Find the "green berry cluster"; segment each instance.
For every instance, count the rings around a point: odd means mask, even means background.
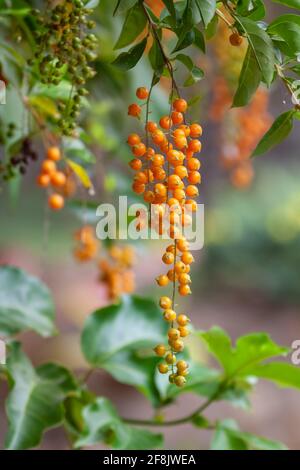
[[[47,9],[43,15],[39,10],[34,10],[38,25],[35,32],[37,47],[34,60],[29,60],[29,65],[37,64],[42,83],[55,85],[59,85],[63,79],[68,79],[72,85],[69,102],[65,103],[61,102],[59,106],[61,116],[58,122],[59,127],[65,135],[71,135],[76,126],[76,120],[79,115],[81,99],[89,92],[84,87],[88,79],[94,77],[96,71],[88,64],[96,58],[95,48],[98,46],[96,36],[88,31],[95,27],[95,22],[86,18],[94,11],[85,7],[84,2],[80,0],[62,2],[52,9]]]

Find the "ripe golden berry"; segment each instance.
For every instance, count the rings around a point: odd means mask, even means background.
[[[171,282],[172,281],[173,281],[177,279],[177,275],[174,270],[175,269],[171,269],[167,272],[167,276]]]
[[[162,260],[163,262],[168,265],[169,264],[173,264],[174,260],[174,255],[172,254],[173,253],[167,252],[163,254]]]
[[[160,286],[164,286],[168,285],[169,281],[169,278],[165,275],[161,275],[156,278],[157,285],[158,284]]]
[[[171,364],[175,364],[176,360],[176,355],[170,352],[165,356],[165,359],[167,363],[168,364],[173,365]]]
[[[146,125],[146,130],[150,132],[150,133],[154,133],[157,129],[158,127],[156,123],[152,121],[148,121],[148,123]]]
[[[184,251],[181,256],[181,260],[186,266],[186,264],[190,264],[194,262],[194,258],[192,254],[188,251]]]
[[[187,169],[186,167],[182,165],[179,165],[175,167],[174,171],[175,175],[179,176],[182,179],[186,178],[188,175]]]
[[[166,309],[164,313],[163,316],[164,314],[164,319],[169,322],[172,322],[176,320],[176,313],[175,311],[171,309],[167,309],[167,311]]]
[[[37,184],[41,187],[45,187],[49,186],[50,182],[50,175],[46,174],[40,174],[37,178]]]
[[[138,105],[134,103],[130,105],[129,104],[128,111],[128,115],[132,116],[133,117],[139,117],[141,113],[141,107]]]
[[[189,275],[186,273],[182,273],[178,275],[178,280],[180,284],[189,284],[191,283],[191,279]]]
[[[177,371],[180,373],[188,368],[188,366],[187,362],[183,360],[180,360],[176,362]]]
[[[186,296],[191,294],[191,290],[189,286],[190,285],[184,284],[186,285],[179,285],[178,290],[179,294],[183,296]]]
[[[61,210],[64,206],[64,198],[60,194],[54,193],[48,197],[48,204],[50,208],[56,211]]]
[[[138,171],[139,170],[142,168],[142,161],[140,159],[136,158],[134,159],[133,159],[129,162],[129,166],[134,170]]]
[[[189,335],[189,331],[187,327],[185,326],[179,326],[178,329],[180,333],[180,337],[187,337]]]
[[[179,251],[183,252],[188,250],[189,248],[189,244],[186,239],[182,238],[177,240],[177,247]]]
[[[133,191],[138,194],[140,194],[144,193],[145,189],[145,184],[143,184],[137,181],[135,181],[132,186]]]
[[[231,45],[235,46],[239,46],[241,45],[243,41],[243,37],[241,36],[236,32],[230,35],[229,40],[231,44]]]
[[[187,109],[188,106],[186,100],[179,98],[180,99],[176,99],[173,103],[173,109],[179,112],[184,113]]]
[[[201,143],[198,139],[193,139],[195,140],[191,140],[188,145],[188,150],[193,152],[196,153],[201,151],[202,144]]]
[[[139,138],[138,134],[131,134],[128,136],[127,143],[131,146],[133,146],[139,144],[141,141],[140,136]]]
[[[166,353],[166,347],[164,345],[160,344],[161,345],[157,345],[154,349],[155,354],[160,357],[163,357]]]
[[[154,193],[157,195],[162,196],[166,196],[167,194],[167,189],[165,185],[161,183],[156,183],[154,187]]]
[[[141,142],[137,144],[135,144],[132,148],[132,152],[136,157],[140,157],[144,155],[146,152],[146,146]]]
[[[172,126],[172,119],[168,116],[164,116],[160,119],[159,123],[161,128],[166,129],[164,130],[169,130]]]
[[[176,386],[181,387],[185,385],[186,381],[185,377],[181,375],[177,375],[174,380],[174,384],[175,382]]]
[[[168,185],[169,189],[174,190],[174,189],[182,187],[183,184],[182,183],[181,179],[178,175],[174,174],[173,174],[168,177]]]
[[[177,148],[182,149],[186,147],[187,147],[187,140],[185,136],[179,136],[174,138],[174,143]]]
[[[180,333],[178,329],[174,328],[170,328],[168,331],[168,335],[169,339],[174,340],[176,340],[180,338]]]
[[[195,123],[190,125],[190,137],[195,138],[200,137],[202,134],[202,128],[199,124]]]
[[[55,146],[51,147],[49,147],[47,151],[47,159],[54,161],[59,161],[61,157],[61,153],[59,148]]]
[[[159,144],[163,143],[165,139],[165,135],[164,134],[161,130],[157,129],[152,134],[152,138],[155,144],[159,145]]]
[[[176,188],[173,193],[174,198],[178,201],[181,202],[185,199],[185,192],[184,190],[180,188]]]
[[[186,267],[185,263],[181,261],[177,261],[175,264],[174,268],[176,273],[178,274],[186,272]]]
[[[185,202],[185,203],[184,207],[186,211],[195,212],[196,212],[198,208],[197,205],[196,201],[195,201],[191,199],[187,199]]]
[[[188,170],[192,171],[199,170],[201,165],[200,161],[196,158],[193,158],[193,157],[188,160],[187,161],[187,166]]]
[[[42,168],[41,166],[42,173],[48,174],[50,175],[56,171],[56,164],[54,161],[50,160],[44,160],[42,163]]]
[[[158,369],[161,374],[165,374],[169,371],[169,367],[168,364],[162,363],[158,365]]]
[[[54,187],[61,187],[65,185],[66,181],[66,176],[63,172],[59,171],[56,171],[50,175],[51,183]]]
[[[136,94],[137,98],[142,99],[140,100],[144,100],[148,98],[149,94],[149,92],[147,88],[145,87],[139,87],[138,89],[137,87]]]
[[[174,351],[179,352],[183,351],[184,347],[184,344],[182,340],[178,339],[174,340],[176,341],[172,341],[172,347]]]
[[[155,195],[154,195],[153,191],[149,190],[147,192],[146,190],[144,194],[143,198],[144,196],[144,201],[149,203],[153,203],[154,199],[155,199]]]
[[[165,296],[162,296],[159,301],[159,303],[160,307],[164,309],[164,310],[169,309],[170,309],[172,305],[172,301],[169,297]]]
[[[169,377],[169,381],[172,385],[175,381],[176,374],[174,373],[175,374],[171,374]]]
[[[188,181],[192,184],[197,184],[201,183],[201,174],[197,171],[190,171],[188,175]]]
[[[198,188],[194,185],[188,185],[186,188],[186,195],[190,197],[195,197],[199,195],[199,193]]]

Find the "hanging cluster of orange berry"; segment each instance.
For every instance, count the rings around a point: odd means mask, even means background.
[[[37,185],[43,188],[47,188],[49,192],[48,199],[48,204],[51,209],[55,211],[59,211],[64,207],[65,199],[74,195],[76,191],[77,187],[76,181],[73,173],[71,169],[65,168],[62,170],[58,168],[58,165],[61,160],[61,152],[59,147],[53,146],[47,149],[46,157],[41,164],[40,173],[37,178]]]
[[[126,245],[113,245],[107,250],[103,251],[99,240],[96,238],[94,228],[90,225],[85,225],[74,233],[74,239],[76,243],[73,254],[76,260],[82,263],[91,261],[95,261],[99,270],[99,281],[103,282],[107,287],[108,295],[109,299],[114,300],[118,298],[123,294],[133,293],[135,289],[135,275],[133,269],[136,257],[133,247]]]
[[[214,68],[213,99],[210,110],[210,118],[221,125],[221,144],[220,161],[222,166],[229,174],[231,184],[238,189],[248,188],[251,184],[254,176],[252,161],[249,157],[259,141],[270,125],[271,119],[267,109],[269,95],[267,89],[260,87],[247,107],[230,109],[247,49],[247,42],[236,32],[232,32],[225,23],[220,22],[217,33],[212,42],[216,60],[216,68]],[[228,20],[231,20],[230,16],[223,11]],[[228,48],[223,48],[226,43],[230,44]]]
[[[185,296],[191,294],[190,283],[190,266],[194,259],[189,249],[189,243],[183,235],[184,227],[192,225],[192,212],[197,211],[197,204],[194,198],[198,197],[198,185],[201,181],[201,175],[199,171],[201,164],[197,156],[202,146],[199,138],[202,134],[202,128],[198,123],[186,124],[185,114],[188,106],[186,101],[180,97],[173,101],[170,114],[162,117],[159,122],[149,121],[147,112],[145,126],[146,134],[144,143],[138,134],[130,134],[127,141],[134,156],[129,165],[136,172],[132,188],[135,193],[143,195],[144,201],[151,204],[151,216],[148,221],[149,227],[161,235],[167,234],[173,241],[167,248],[162,258],[163,263],[169,267],[167,273],[158,276],[156,280],[158,285],[163,287],[171,283],[173,288],[172,299],[168,297],[161,297],[160,306],[163,310],[163,317],[170,325],[168,333],[168,346],[158,345],[154,350],[159,357],[164,357],[165,361],[158,365],[159,371],[164,374],[170,372],[169,381],[181,387],[185,384],[189,366],[182,360],[177,361],[176,354],[184,350],[183,340],[189,333],[187,326],[189,320],[185,314],[177,314],[174,309],[175,305],[175,292],[177,288],[180,295]],[[128,107],[128,115],[140,118],[142,110],[140,104],[134,103]],[[149,100],[149,91],[144,87],[139,87],[136,92],[136,96],[141,100]],[[164,217],[168,218],[167,228],[162,221]],[[149,135],[153,143],[149,145]],[[157,217],[152,218],[153,212]]]

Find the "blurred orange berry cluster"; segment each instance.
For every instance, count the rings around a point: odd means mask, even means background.
[[[213,100],[210,109],[210,118],[221,126],[221,142],[220,161],[222,165],[229,173],[231,183],[238,189],[246,188],[251,185],[254,175],[252,162],[249,157],[259,141],[268,128],[271,122],[271,117],[268,112],[269,93],[265,88],[259,88],[247,107],[230,109],[237,86],[240,73],[247,48],[247,42],[237,37],[236,33],[232,33],[225,23],[220,22],[217,33],[212,42],[216,60],[215,78],[213,84]],[[228,43],[228,47],[223,46]]]
[[[61,152],[59,147],[54,146],[48,148],[46,157],[43,161],[40,169],[40,173],[37,178],[37,185],[44,188],[51,188],[48,198],[48,204],[51,209],[57,211],[63,209],[65,202],[65,197],[70,197],[76,192],[76,183],[70,171],[58,169],[58,164],[61,159]]]

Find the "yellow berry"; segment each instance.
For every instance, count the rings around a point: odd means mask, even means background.
[[[183,360],[179,360],[176,364],[177,369],[180,373],[188,368],[188,366],[187,362]]]
[[[180,333],[180,337],[187,337],[189,335],[189,331],[187,327],[185,326],[179,326],[178,329]]]
[[[177,320],[178,325],[182,326],[186,326],[187,325],[189,321],[188,317],[184,314],[179,314]]]
[[[175,354],[174,354],[170,352],[171,353],[168,353],[165,357],[166,362],[169,364],[175,364],[176,360],[176,358]]]
[[[186,381],[185,377],[180,375],[177,375],[174,380],[174,382],[176,386],[181,387],[185,385]]]
[[[170,309],[172,305],[172,301],[169,297],[165,296],[164,296],[160,298],[159,303],[160,307],[164,309]]]
[[[190,264],[194,262],[194,258],[192,254],[190,252],[186,251],[182,253],[181,257],[181,261],[185,264]]]
[[[172,253],[168,252],[167,252],[163,255],[162,260],[165,264],[173,264],[174,260],[174,255]]]
[[[180,295],[185,296],[189,295],[191,294],[191,290],[188,284],[184,284],[186,285],[181,285],[178,287],[178,291]]]
[[[171,309],[167,309],[166,311],[165,309],[164,315],[164,319],[169,322],[172,322],[176,320],[176,313],[175,311]]]
[[[186,273],[181,273],[180,275],[179,273],[178,279],[179,283],[184,285],[185,284],[189,284],[191,283],[191,279],[189,275]]]
[[[173,340],[171,345],[173,349],[173,350],[177,352],[181,352],[184,348],[184,344],[182,340],[178,339],[174,341]]]
[[[180,331],[175,328],[170,328],[172,329],[169,329],[168,333],[168,337],[173,340],[176,340],[180,338]]]
[[[169,368],[167,364],[163,363],[162,363],[158,365],[158,369],[161,374],[166,374],[168,372]]]
[[[157,356],[162,357],[164,356],[166,352],[166,348],[165,346],[160,344],[161,345],[157,345],[154,349],[154,353],[155,352]]]
[[[169,282],[169,278],[165,275],[161,275],[156,278],[156,280],[158,285],[161,286],[166,286]]]

